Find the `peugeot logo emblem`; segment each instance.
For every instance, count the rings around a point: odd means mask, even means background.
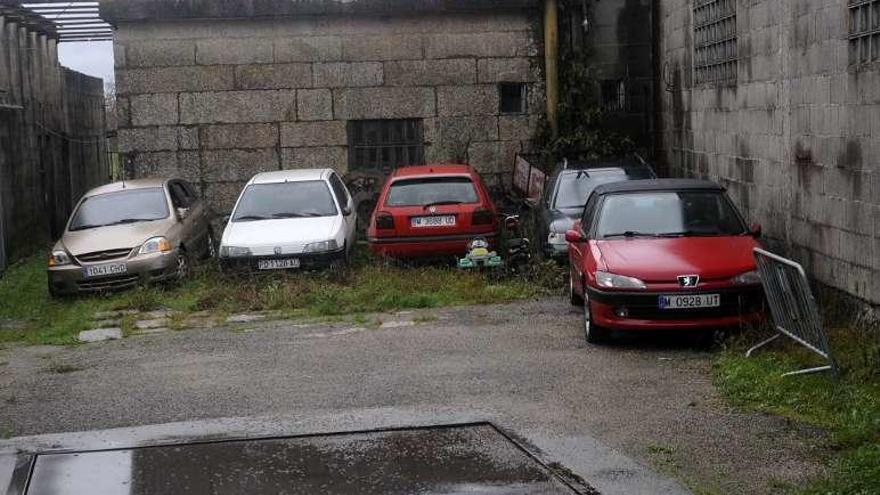
[[[683,275],[677,277],[680,285],[687,288],[696,287],[699,283],[699,275]]]
[[[283,254],[282,253],[282,249],[280,246],[276,246],[274,249],[274,253],[277,255]]]

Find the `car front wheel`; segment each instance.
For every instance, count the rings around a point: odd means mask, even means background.
[[[580,306],[584,304],[584,300],[581,296],[576,293],[575,288],[573,273],[570,273],[569,278],[569,296],[571,305],[576,306]]]
[[[608,329],[598,326],[592,322],[591,305],[587,295],[586,288],[584,288],[583,311],[583,320],[585,339],[587,343],[596,345],[601,344],[607,341],[609,337],[609,333]]]
[[[188,254],[185,250],[181,249],[178,252],[176,263],[176,272],[175,277],[177,281],[182,281],[186,279],[189,275],[190,271],[190,266]]]

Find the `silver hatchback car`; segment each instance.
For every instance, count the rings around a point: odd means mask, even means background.
[[[56,242],[48,259],[48,289],[52,296],[93,292],[130,287],[139,283],[158,282],[183,278],[188,275],[191,262],[197,257],[212,256],[214,252],[214,241],[210,226],[208,209],[192,185],[180,179],[144,179],[113,183],[91,190],[80,200],[69,220],[62,238]]]

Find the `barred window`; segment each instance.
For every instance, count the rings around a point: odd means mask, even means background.
[[[880,0],[849,0],[849,56],[850,64],[855,65],[880,61]]]
[[[611,113],[622,112],[627,111],[627,88],[624,80],[603,80],[600,84],[601,102],[603,111]]]
[[[349,161],[349,169],[352,170],[388,173],[398,167],[406,165],[420,164],[424,162],[424,149],[422,123],[421,119],[408,119],[404,120],[372,120],[348,121]]]
[[[695,80],[696,84],[735,82],[737,77],[737,44],[736,21],[736,0],[694,0],[694,52]]]

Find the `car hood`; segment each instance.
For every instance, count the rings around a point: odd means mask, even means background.
[[[568,208],[564,209],[553,209],[549,210],[550,218],[550,229],[552,232],[563,233],[572,228],[574,224],[581,216],[583,212],[583,208]]]
[[[752,236],[725,236],[723,237],[688,237],[664,239],[650,238],[642,238],[603,240],[597,241],[597,246],[601,254],[603,263],[609,272],[639,278],[646,282],[676,282],[679,275],[699,275],[704,281],[727,279],[756,268],[752,249],[760,246]]]
[[[166,219],[161,220],[95,228],[75,231],[67,231],[60,241],[70,254],[77,256],[87,253],[120,249],[131,249],[141,245],[149,238],[166,234],[172,222]]]
[[[341,226],[342,220],[338,215],[334,217],[301,218],[262,220],[257,221],[229,222],[223,234],[222,244],[229,246],[248,247],[272,245],[297,245],[334,239]]]

